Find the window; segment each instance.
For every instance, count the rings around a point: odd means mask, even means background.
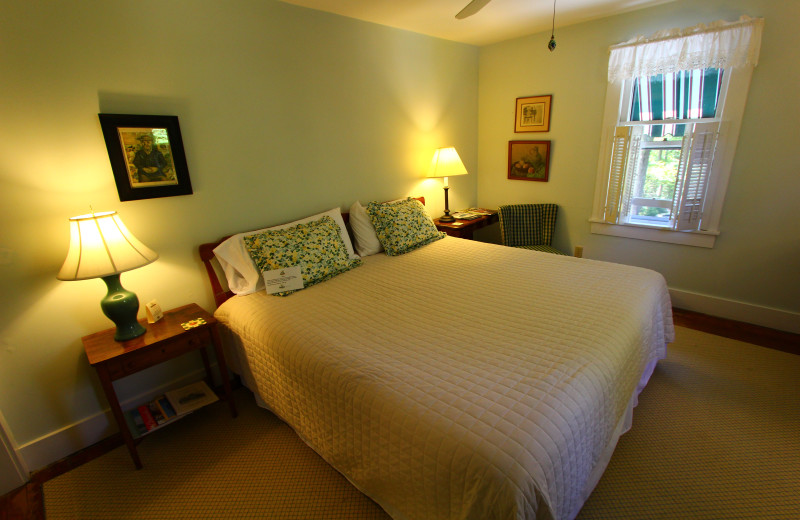
[[[708,171],[711,165],[719,120],[717,116],[718,103],[725,86],[723,69],[707,68],[635,78],[624,83],[626,105],[631,107],[624,112],[626,121],[616,128],[615,139],[620,139],[619,148],[612,153],[619,156],[618,170],[612,173],[624,190],[611,199],[618,212],[616,223],[658,227],[664,229],[696,230],[699,225],[696,212],[697,206],[698,189],[705,187]],[[698,146],[701,138],[706,149],[703,155],[695,155],[695,171],[687,170],[692,145]],[[692,186],[691,202],[685,190]]]
[[[612,47],[609,63],[609,81],[592,225],[592,232],[643,239],[713,247],[742,115],[752,69],[757,59],[763,21],[744,17],[738,23],[723,22],[681,30],[675,35],[657,35],[649,40],[641,38]]]

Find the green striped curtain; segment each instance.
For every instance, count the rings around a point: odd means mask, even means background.
[[[707,68],[654,75],[647,78],[636,78],[633,83],[633,91],[630,116],[630,121],[667,121],[671,119],[692,119],[715,118],[723,76],[723,69]],[[651,137],[661,137],[666,135],[683,136],[686,131],[686,124],[666,124],[652,127]]]

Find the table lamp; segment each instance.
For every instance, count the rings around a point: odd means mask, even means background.
[[[450,215],[449,208],[448,192],[449,188],[448,183],[448,176],[464,175],[468,173],[457,152],[454,147],[438,148],[434,153],[427,177],[434,178],[444,177],[444,183],[445,205],[444,215],[438,219],[441,222],[452,222],[456,219]]]
[[[115,341],[124,341],[132,339],[144,334],[146,330],[137,320],[139,302],[136,295],[121,286],[120,273],[144,266],[156,260],[158,255],[135,238],[124,225],[116,211],[75,216],[69,219],[71,236],[69,251],[57,279],[70,281],[102,278],[109,291],[101,301],[101,307],[105,315],[116,324]]]

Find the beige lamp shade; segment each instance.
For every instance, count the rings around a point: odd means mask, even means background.
[[[468,173],[455,148],[453,147],[438,148],[434,153],[427,176],[431,178],[444,178],[445,210],[443,216],[439,218],[439,222],[453,222],[455,219],[450,215],[448,193],[449,189],[448,182],[448,176],[465,175]]]
[[[71,239],[69,250],[65,261],[57,276],[59,280],[82,280],[107,276],[120,273],[141,267],[155,261],[159,256],[130,233],[115,210],[111,212],[95,213],[69,218]]]
[[[465,175],[468,173],[455,148],[453,147],[440,148],[435,151],[432,159],[428,174],[427,176],[433,178],[447,177],[459,175]]]

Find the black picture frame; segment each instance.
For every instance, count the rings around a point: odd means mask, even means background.
[[[125,114],[102,114],[98,114],[120,200],[125,201],[184,195],[193,194],[177,116],[129,115]]]

